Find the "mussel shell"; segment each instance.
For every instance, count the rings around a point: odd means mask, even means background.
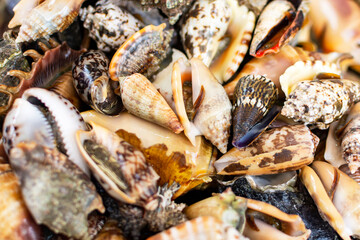
[[[260,122],[271,108],[277,99],[278,92],[274,83],[269,79],[263,76],[257,75],[258,76],[248,75],[241,78],[238,82],[235,88],[233,104],[233,132],[234,136],[232,142],[233,146],[241,148],[252,142],[259,134],[267,128],[267,124],[256,133],[247,141],[240,141],[256,124]],[[272,117],[274,120],[274,115],[277,116],[276,112]],[[270,124],[271,120],[266,122]]]

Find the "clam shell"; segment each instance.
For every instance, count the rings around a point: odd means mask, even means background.
[[[235,0],[227,0],[232,10],[232,14],[229,26],[226,33],[226,37],[231,37],[229,44],[220,56],[215,58],[212,64],[211,62],[210,69],[211,71],[219,82],[221,83],[225,82],[231,78],[235,74],[248,50],[255,25],[255,14],[251,11],[244,5],[239,6],[238,2]]]
[[[315,151],[319,141],[318,137],[311,133],[311,132],[305,125],[296,125],[292,126],[287,126],[272,129],[264,133],[255,141],[250,145],[241,149],[234,148],[217,160],[214,164],[218,174],[223,175],[257,175],[278,173],[300,169],[302,166],[310,164],[313,160]]]
[[[117,116],[106,116],[94,111],[89,111],[81,113],[86,122],[92,121],[117,133],[133,145],[143,150],[147,158],[159,175],[160,179],[159,186],[168,183],[169,186],[175,182],[179,183],[180,187],[172,198],[178,197],[201,183],[212,181],[209,176],[213,174],[214,170],[211,163],[213,155],[213,147],[202,137],[198,135],[195,139],[195,145],[192,145],[184,135],[180,134],[176,134],[162,127],[139,118],[131,114],[123,112]]]
[[[110,2],[105,2],[107,3],[98,4],[95,8],[91,6],[80,10],[80,17],[83,22],[84,27],[89,30],[89,36],[96,41],[98,49],[109,52],[112,49],[116,49],[120,47],[129,37],[144,27],[142,22],[136,19],[133,15]]]
[[[204,216],[196,218],[157,234],[147,239],[148,240],[178,240],[183,239],[194,240],[199,239],[234,240],[247,240],[234,228],[224,224],[219,220],[213,217]]]
[[[159,177],[151,166],[147,163],[144,155],[139,150],[135,149],[132,145],[125,141],[114,133],[103,127],[92,122],[89,122],[93,129],[90,131],[78,131],[76,135],[77,144],[80,149],[81,153],[85,159],[93,173],[100,183],[110,195],[117,199],[126,203],[139,205],[149,210],[153,210],[158,207],[157,186],[157,181]],[[114,158],[114,162],[106,158],[101,155],[100,161],[105,162],[102,164],[112,164],[112,169],[109,168],[108,165],[103,165],[111,171],[118,176],[122,180],[124,187],[117,184],[113,177],[104,172],[92,158],[86,150],[84,144],[86,140],[90,140],[103,147],[108,151],[108,154]],[[113,169],[119,170],[122,175],[120,176]],[[102,154],[98,150],[97,154]]]
[[[184,23],[181,28],[180,33],[183,45],[186,53],[189,59],[194,58],[192,57],[198,58],[203,61],[206,66],[209,66],[215,56],[219,46],[221,39],[224,35],[230,23],[231,11],[230,7],[227,3],[227,1],[221,0],[200,0],[195,2],[192,7],[186,15]],[[216,8],[216,11],[212,10]]]
[[[58,1],[46,0],[31,10],[26,16],[22,16],[24,20],[23,21],[20,28],[20,31],[16,40],[17,44],[18,43],[24,42],[32,40],[36,40],[42,37],[48,38],[48,36],[58,31],[63,31],[74,21],[78,14],[80,8],[84,0],[62,0]],[[28,0],[21,0],[26,1]]]
[[[169,45],[172,35],[173,30],[164,30],[167,24],[163,23],[158,26],[149,25],[134,34],[124,42],[114,55],[110,63],[109,70],[110,78],[115,81],[119,81],[119,78],[129,76],[135,73],[140,73],[148,77],[155,73],[159,69],[159,65],[166,57],[170,49]]]
[[[331,73],[339,75],[341,74],[341,69],[334,63],[318,60],[315,61],[309,60],[305,61],[298,61],[293,65],[287,68],[285,72],[279,77],[280,85],[281,83],[281,88],[287,98],[288,98],[290,94],[296,87],[299,82],[309,80],[313,80],[317,74],[322,73]]]
[[[273,105],[277,99],[277,90],[275,84],[269,79],[263,76],[248,75],[240,79],[236,86],[234,94],[233,107],[233,132],[234,136],[232,142],[233,146],[237,147],[239,146],[239,142],[243,136],[248,133],[250,129],[254,127],[255,124],[262,120],[269,110]]]
[[[170,107],[162,96],[156,89],[148,79],[144,76],[140,74],[133,74],[133,75],[120,79],[120,93],[122,101],[126,109],[131,113],[146,120],[153,122],[161,126],[165,127],[177,134],[184,130],[175,113]]]
[[[35,223],[30,214],[26,206],[21,194],[19,182],[13,171],[10,168],[9,164],[0,164],[0,233],[0,238],[2,239],[37,240],[41,239],[39,226]]]
[[[103,213],[105,212],[100,195],[97,194],[95,187],[85,173],[73,163],[63,154],[57,150],[42,146],[32,142],[20,143],[10,151],[10,162],[22,185],[21,186],[22,195],[30,212],[38,224],[45,224],[56,233],[61,233],[69,237],[81,238],[82,237],[86,238],[88,226],[87,215],[91,212],[96,209]]]

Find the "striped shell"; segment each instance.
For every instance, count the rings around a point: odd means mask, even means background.
[[[253,128],[255,124],[262,120],[269,110],[273,105],[277,99],[277,90],[275,84],[269,79],[263,76],[258,75],[256,76],[252,75],[248,75],[240,79],[237,84],[235,88],[233,103],[233,118],[232,120],[234,137],[233,138],[233,145],[238,146],[237,142],[249,132],[249,130]]]
[[[165,30],[166,24],[164,23],[158,26],[149,25],[137,32],[125,41],[114,55],[110,63],[109,70],[110,78],[115,81],[119,81],[119,78],[129,76],[135,73],[140,73],[149,78],[153,74],[160,68],[159,65],[166,57],[170,50],[170,44],[169,46],[173,31],[171,30]]]
[[[8,164],[0,164],[0,238],[3,239],[28,240],[40,240],[40,232],[39,226],[35,223],[30,214],[26,206],[21,194],[19,182],[17,178],[12,170]]]

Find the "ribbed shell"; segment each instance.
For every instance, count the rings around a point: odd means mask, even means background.
[[[140,74],[134,74],[130,76],[120,80],[120,92],[123,104],[128,111],[133,114],[139,117],[155,123],[159,125],[167,128],[176,133],[180,133],[183,129],[183,128],[175,113],[174,112],[163,97],[146,77]]]
[[[274,83],[269,79],[263,76],[259,75],[247,75],[239,80],[235,88],[233,104],[233,132],[234,134],[233,143],[241,138],[257,123],[262,120],[268,111],[273,105],[277,98],[278,92]]]
[[[17,178],[12,170],[8,164],[0,164],[0,239],[25,240],[40,240],[39,228],[32,218],[28,211],[24,201],[21,194],[19,182]]]
[[[121,46],[114,55],[109,66],[109,71],[111,79],[117,82],[119,78],[129,76],[135,73],[140,73],[149,78],[153,74],[160,68],[159,65],[166,57],[170,49],[170,42],[173,30],[165,30],[166,24],[164,23],[158,26],[149,25],[137,32],[129,38]]]

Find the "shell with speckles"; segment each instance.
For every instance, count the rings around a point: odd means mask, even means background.
[[[306,124],[315,124],[318,128],[323,129],[328,128],[329,124],[342,117],[352,104],[360,100],[360,84],[353,81],[342,79],[323,79],[321,80],[305,81],[298,83],[294,90],[290,93],[289,97],[285,102],[281,114],[298,122],[300,121]]]
[[[84,27],[89,30],[89,36],[95,40],[99,49],[103,51],[109,51],[113,49],[117,49],[119,47],[132,35],[144,27],[142,22],[138,20],[128,12],[124,10],[110,2],[101,4],[95,7],[89,6],[80,10],[80,16],[82,21],[84,21]]]

